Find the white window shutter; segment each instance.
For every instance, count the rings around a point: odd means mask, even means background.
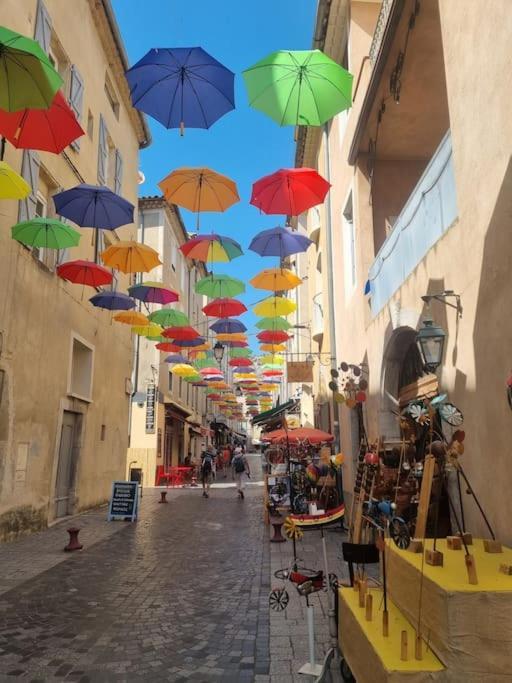
[[[121,195],[122,193],[123,162],[122,157],[119,150],[115,149],[115,180],[114,189],[115,193]]]
[[[32,189],[31,193],[26,199],[20,200],[19,204],[18,219],[19,222],[32,219],[35,215],[38,187],[40,162],[37,153],[31,150],[24,150],[23,153],[21,175],[25,179]]]
[[[84,82],[80,73],[75,65],[71,65],[70,84],[69,104],[76,117],[79,122],[81,121],[83,105]],[[80,138],[78,138],[71,143],[71,147],[77,151],[80,149]]]
[[[38,0],[34,37],[39,43],[45,53],[48,54],[50,48],[52,29],[52,22],[49,14],[42,0]]]
[[[107,129],[102,115],[100,113],[99,128],[99,136],[98,159],[98,181],[100,185],[106,185],[106,178],[108,158],[107,133]]]

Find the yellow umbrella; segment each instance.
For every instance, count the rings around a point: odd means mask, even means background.
[[[207,211],[222,212],[240,200],[235,181],[208,168],[197,168],[183,167],[172,172],[158,184],[167,201],[197,213],[197,223],[199,227],[199,212]]]
[[[267,364],[282,365],[284,364],[284,359],[280,356],[272,355],[268,355],[260,358],[260,362],[263,364]]]
[[[216,335],[218,341],[247,341],[247,335],[243,333],[220,333]]]
[[[283,291],[293,289],[302,283],[302,280],[290,270],[282,268],[272,268],[263,270],[250,280],[250,284],[255,288],[273,291]]]
[[[113,318],[115,321],[134,326],[137,325],[141,326],[145,326],[149,325],[148,319],[145,315],[140,312],[134,311],[124,311],[114,315]]]
[[[31,188],[24,178],[17,173],[4,161],[0,161],[0,199],[14,199],[19,200],[24,199],[31,194]]]
[[[140,325],[132,326],[132,332],[140,336],[151,337],[160,337],[162,333],[163,329],[161,326],[153,323],[149,323],[145,325]]]
[[[274,353],[287,351],[286,350],[286,345],[282,344],[275,344],[267,343],[265,344],[261,344],[260,347],[261,351]]]
[[[211,344],[207,342],[204,343],[193,347],[190,347],[189,351],[192,352],[204,352],[210,349],[211,349]]]
[[[257,380],[257,375],[254,373],[234,373],[234,377],[238,379],[252,379]]]
[[[162,263],[157,252],[149,246],[132,241],[119,241],[109,247],[101,253],[102,262],[109,267],[117,269],[124,273],[148,272],[158,265]]]
[[[297,307],[294,302],[287,298],[274,296],[275,297],[270,297],[259,303],[253,308],[255,314],[264,317],[270,317],[285,316],[289,315],[295,311]]]
[[[173,366],[170,370],[170,372],[179,376],[184,377],[191,376],[195,376],[197,373],[196,369],[190,365],[181,363],[183,364],[177,364]]]

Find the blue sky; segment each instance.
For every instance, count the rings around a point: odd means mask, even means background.
[[[224,213],[204,213],[201,218],[201,232],[213,231],[233,237],[241,243],[245,254],[228,264],[214,264],[214,271],[226,273],[247,281],[261,269],[275,265],[276,259],[260,257],[247,249],[251,239],[259,230],[283,224],[284,217],[263,215],[249,203],[252,183],[260,177],[283,167],[293,166],[294,156],[293,128],[280,127],[263,114],[249,107],[240,72],[270,52],[280,49],[311,49],[317,0],[189,0],[183,3],[172,0],[112,0],[131,65],[153,47],[202,47],[235,73],[236,109],[223,117],[208,130],[187,129],[183,138],[176,129],[168,130],[148,117],[153,139],[151,147],[141,152],[141,168],[147,178],[140,191],[145,195],[159,194],[157,183],[172,170],[184,166],[207,166],[234,179],[237,183],[241,201]],[[265,296],[265,292],[247,287],[246,294],[240,297],[248,307]],[[195,216],[187,211],[181,210],[188,231],[195,230]],[[251,333],[256,319],[250,311],[241,318]],[[255,346],[255,338],[250,337],[251,345]]]

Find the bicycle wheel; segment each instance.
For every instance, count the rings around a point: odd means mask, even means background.
[[[289,595],[285,589],[276,589],[270,592],[269,599],[269,605],[272,610],[277,611],[284,611],[288,605],[289,599]]]
[[[406,522],[401,517],[393,517],[390,521],[389,527],[390,535],[397,547],[403,550],[407,549],[409,547],[411,538],[410,537],[409,529]]]

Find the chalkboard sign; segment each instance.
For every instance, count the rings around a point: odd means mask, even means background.
[[[108,518],[109,522],[115,519],[129,519],[134,522],[137,517],[138,499],[138,482],[114,481],[112,488],[112,494],[109,507]]]

